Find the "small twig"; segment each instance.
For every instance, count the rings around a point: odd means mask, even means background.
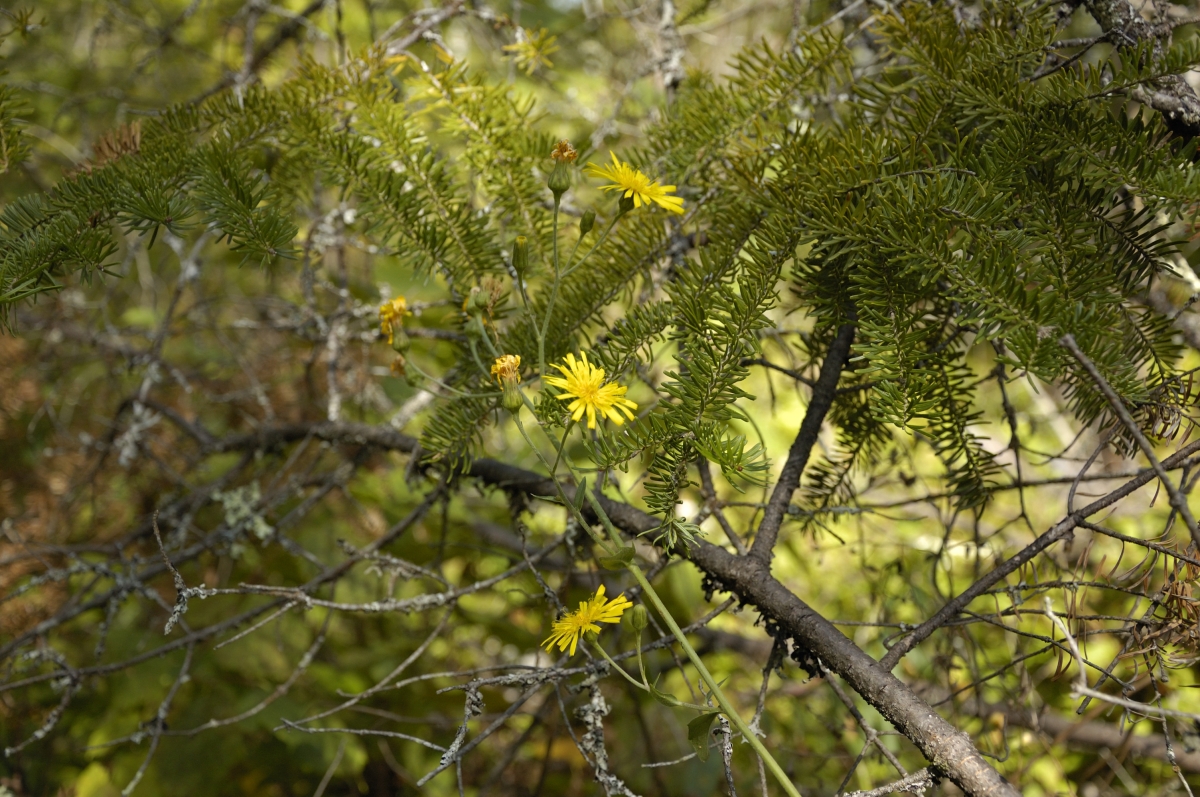
[[[330,782],[340,763],[344,753],[347,740],[343,737],[340,741],[334,757],[322,780],[314,793],[314,797],[322,797],[326,788]]]
[[[926,767],[887,785],[866,791],[858,791],[847,793],[844,797],[884,797],[896,793],[915,793],[922,794],[927,790],[931,790],[935,783],[932,771]]]
[[[1170,479],[1166,470],[1156,456],[1151,445],[1118,395],[1103,377],[1089,358],[1082,352],[1072,335],[1069,334],[1060,339],[1060,343],[1067,348],[1089,374],[1150,463],[1155,473],[1166,490],[1172,507],[1180,514],[1194,542],[1200,547],[1200,531],[1184,496]]]
[[[1088,686],[1084,664],[1076,640],[1067,627],[1052,609],[1049,597],[1044,598],[1044,613],[1064,636],[1078,668],[1079,672],[1072,686],[1072,695],[1078,697],[1088,697],[1165,721],[1167,717],[1174,717],[1200,721],[1200,714],[1173,710],[1107,694],[1099,691]]]

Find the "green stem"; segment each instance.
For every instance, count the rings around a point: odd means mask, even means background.
[[[636,635],[636,650],[639,669],[643,683],[649,690],[649,682],[646,674],[641,643],[641,631],[639,630]]]
[[[561,442],[558,444],[556,457],[550,472],[551,478],[555,478],[559,462],[562,460],[562,455],[565,449],[566,441],[569,434],[574,424],[574,420],[568,420]]]
[[[568,267],[563,274],[563,278],[568,276],[576,270],[605,242],[611,231],[623,214],[619,212],[612,220],[597,241],[583,256],[574,266],[570,266],[570,259],[568,259]],[[573,250],[572,257],[575,254]]]
[[[491,353],[495,358],[499,358],[501,354],[493,343],[485,325],[481,323],[481,327],[483,327],[483,334],[482,338]]]
[[[412,359],[406,359],[405,366],[411,368],[421,376],[445,390],[462,397],[469,398],[492,398],[503,394],[497,392],[487,393],[470,393],[459,390],[444,383],[422,370]]]
[[[627,567],[685,652],[722,710],[752,747],[790,797],[801,797],[799,792],[775,759],[732,705],[695,650],[687,640],[686,636],[641,570],[636,564],[630,563]],[[622,546],[621,537],[593,493],[585,489],[585,497],[608,534],[612,544],[618,551]],[[580,525],[591,532],[591,528],[582,515],[568,499],[557,478],[551,472],[551,478],[562,501],[575,516]],[[533,444],[515,412],[513,416],[522,435],[544,464],[548,464],[538,448]],[[592,533],[600,548],[610,556],[614,553]],[[538,424],[553,446],[554,440],[546,429]],[[568,459],[564,464],[568,471],[575,477],[574,471]]]
[[[555,195],[554,204],[552,234],[553,240],[553,264],[554,278],[551,290],[551,294],[538,335],[539,367],[539,375],[543,377],[546,375],[545,346],[545,340],[557,295],[561,279],[558,249],[558,221],[560,205],[560,197]]]
[[[489,379],[491,378],[491,374],[488,368],[484,365],[482,360],[479,358],[478,349],[475,340],[469,337],[468,342],[470,351],[474,361],[482,374]]]
[[[597,640],[593,640],[593,646],[601,655],[607,661],[627,680],[636,687],[648,692],[652,691],[645,676],[644,667],[642,671],[642,682],[640,683],[631,676],[614,660],[607,653]],[[711,706],[705,706],[678,700],[674,707],[690,709],[702,712],[711,711]],[[639,644],[639,665],[641,660]],[[640,643],[640,633],[638,637]]]
[[[721,709],[725,713],[755,750],[790,797],[800,797],[799,792],[770,753],[737,712],[723,692],[672,616],[638,566],[632,562],[628,568],[685,652],[716,700]],[[594,495],[589,492],[586,496],[594,511],[617,546],[620,547],[620,538],[607,515]]]
[[[644,684],[640,683],[627,673],[618,663],[614,661],[599,643],[598,640],[593,640],[593,646],[607,662],[627,680],[636,687],[645,691],[649,691],[649,687]]]

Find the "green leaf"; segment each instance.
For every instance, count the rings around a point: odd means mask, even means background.
[[[688,723],[688,739],[701,762],[706,762],[709,754],[709,736],[712,724],[715,719],[721,712],[717,710],[699,715]]]
[[[627,546],[620,548],[614,555],[598,557],[598,561],[602,568],[609,570],[620,570],[626,568],[633,560],[635,552],[633,547]]]
[[[576,489],[574,499],[573,506],[577,514],[582,514],[582,509],[587,492],[587,488],[586,477],[583,477]]]
[[[656,678],[654,684],[650,685],[650,691],[654,698],[660,703],[669,707],[677,707],[683,704],[679,700],[669,693],[663,692],[657,688],[658,678]]]

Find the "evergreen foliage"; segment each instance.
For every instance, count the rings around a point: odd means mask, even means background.
[[[762,450],[731,430],[745,378],[783,279],[817,325],[807,355],[819,361],[830,330],[850,318],[858,325],[854,361],[865,404],[839,411],[847,465],[878,456],[889,427],[921,433],[939,453],[964,507],[980,502],[997,469],[972,433],[974,379],[967,353],[987,343],[1006,367],[1070,385],[1077,412],[1085,422],[1104,414],[1106,404],[1056,340],[1073,333],[1109,381],[1136,407],[1165,392],[1178,354],[1162,318],[1136,302],[1149,277],[1170,268],[1175,244],[1160,233],[1177,219],[1190,218],[1200,183],[1191,156],[1156,119],[1116,112],[1105,97],[1150,77],[1150,59],[1124,58],[1119,67],[1080,65],[1038,74],[1055,32],[1053,14],[1032,4],[999,1],[963,25],[949,8],[906,3],[877,30],[883,56],[872,74],[856,74],[839,38],[818,30],[784,54],[761,46],[742,55],[728,84],[693,74],[642,153],[646,166],[672,176],[693,206],[682,227],[649,211],[622,217],[586,263],[555,287],[545,355],[551,362],[596,340],[597,357],[616,378],[667,358],[657,402],[638,422],[592,443],[598,468],[624,468],[636,456],[647,462],[647,505],[669,525],[691,461],[702,452],[737,483],[765,471]],[[136,145],[66,179],[52,193],[11,203],[3,214],[3,279],[0,308],[58,286],[63,275],[103,273],[114,251],[109,225],[144,235],[209,228],[252,262],[295,256],[293,210],[316,178],[353,198],[364,233],[408,267],[439,276],[454,303],[508,270],[505,253],[516,234],[531,240],[531,271],[486,323],[487,347],[473,331],[450,381],[467,393],[487,392],[488,375],[476,366],[492,347],[537,364],[537,331],[551,305],[547,255],[554,246],[555,214],[544,184],[551,138],[540,132],[533,103],[454,62],[427,64],[370,51],[342,69],[310,63],[280,90],[256,88],[176,109],[144,125]],[[427,427],[422,444],[431,459],[465,465],[495,400],[447,401]],[[1161,69],[1178,72],[1200,60],[1200,43],[1177,46]],[[657,266],[669,252],[671,278],[651,305],[635,300],[664,282]],[[818,472],[812,485],[820,496],[838,479]],[[615,304],[626,308],[611,329],[604,313]],[[703,235],[706,245],[690,251],[685,233]],[[559,232],[564,250],[575,235],[564,222]],[[531,295],[528,312],[513,304],[526,289]]]
[[[1195,225],[1200,196],[1196,143],[1175,137],[1160,117],[1126,101],[1133,90],[1200,65],[1200,36],[1158,54],[1150,42],[1107,57],[1047,66],[1060,30],[1056,9],[1032,0],[988,0],[969,14],[957,5],[903,1],[872,24],[870,65],[832,25],[813,29],[782,50],[763,43],[744,50],[723,77],[692,71],[636,148],[616,152],[652,178],[677,186],[686,212],[680,216],[598,195],[578,172],[584,161],[608,162],[607,150],[582,151],[567,193],[548,189],[554,121],[532,97],[433,46],[397,54],[382,46],[360,50],[334,65],[303,57],[296,73],[275,86],[244,85],[110,131],[82,164],[50,189],[9,201],[0,212],[0,330],[19,333],[19,309],[78,281],[109,280],[128,239],[153,252],[183,242],[225,247],[245,269],[305,271],[322,255],[322,230],[337,225],[437,296],[421,305],[423,335],[383,331],[396,353],[391,373],[435,395],[408,471],[437,477],[423,514],[485,454],[488,427],[524,410],[507,404],[491,363],[516,354],[534,419],[560,443],[559,460],[578,453],[592,486],[609,495],[631,471],[639,489],[629,500],[656,518],[648,539],[672,554],[694,549],[702,530],[679,510],[701,478],[696,462],[713,463],[734,491],[766,494],[773,464],[757,420],[749,412],[751,375],[776,340],[801,363],[784,371],[804,383],[826,361],[839,328],[854,326],[853,350],[827,418],[836,443],[803,470],[801,507],[784,497],[792,537],[823,526],[822,516],[854,505],[856,476],[896,465],[914,440],[937,456],[955,512],[981,513],[1006,473],[979,433],[984,403],[1012,377],[1062,386],[1079,423],[1111,428],[1122,452],[1138,448],[1094,380],[1060,342],[1069,334],[1122,399],[1146,436],[1171,438],[1195,397],[1170,318],[1147,304],[1152,281],[1188,268],[1181,231]],[[581,423],[542,381],[567,354],[582,353],[628,390],[638,416],[620,425],[604,420],[574,447],[568,437]],[[373,305],[393,297],[329,282],[348,327],[337,344],[380,341]],[[0,84],[0,175],[24,158],[19,92]],[[253,500],[228,535],[271,537],[268,501],[254,484]],[[484,702],[472,685],[462,731],[440,761],[447,767]],[[629,566],[634,548],[603,556],[608,539],[593,535],[597,560]],[[601,514],[579,489],[569,524]],[[34,17],[22,12],[0,38],[29,30]],[[521,50],[520,65],[533,71],[546,51]],[[309,213],[319,197],[336,209],[324,218]],[[512,256],[518,238],[528,243],[528,263]],[[818,658],[794,646],[796,660],[815,668]],[[235,493],[223,485],[197,507]],[[217,444],[192,430],[207,457]],[[597,214],[594,228],[579,226],[589,209]],[[316,325],[296,311],[296,328]],[[342,420],[332,398],[327,421]],[[785,317],[803,330],[776,328]]]

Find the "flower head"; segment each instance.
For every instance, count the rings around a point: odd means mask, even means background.
[[[549,652],[556,644],[560,652],[570,648],[569,654],[574,656],[580,638],[587,633],[598,633],[602,629],[595,623],[619,623],[622,615],[633,604],[622,594],[610,602],[605,599],[605,588],[602,584],[591,599],[581,602],[577,611],[569,613],[553,623],[551,634],[542,644]]]
[[[623,424],[622,412],[630,421],[635,417],[630,410],[636,410],[638,405],[624,397],[627,387],[612,383],[604,384],[605,371],[589,363],[585,354],[581,354],[581,360],[576,360],[573,354],[568,353],[564,361],[566,365],[553,365],[563,373],[564,377],[543,377],[544,382],[565,391],[556,397],[561,400],[574,400],[568,407],[574,421],[578,421],[587,413],[589,429],[594,429],[597,411],[618,425]]]
[[[400,326],[404,316],[410,314],[408,310],[405,297],[398,296],[380,306],[379,312],[381,333],[386,336],[389,345],[393,345],[396,328]]]
[[[520,409],[524,401],[519,387],[520,377],[519,371],[521,359],[519,355],[504,355],[496,359],[490,373],[495,377],[502,388],[503,392],[501,403],[504,408],[514,413]]]
[[[491,369],[491,374],[496,378],[498,383],[502,385],[507,381],[519,380],[519,371],[521,359],[519,355],[504,355],[496,359]]]
[[[613,162],[611,166],[602,167],[589,163],[583,171],[587,174],[612,181],[612,185],[601,186],[601,190],[620,190],[623,197],[632,199],[635,207],[639,208],[652,202],[673,213],[683,214],[683,198],[670,195],[677,187],[673,185],[663,186],[629,164],[618,160],[614,153],[610,152]]]
[[[577,152],[572,146],[568,140],[564,139],[558,142],[552,151],[551,158],[556,161],[574,162],[578,156]]]

